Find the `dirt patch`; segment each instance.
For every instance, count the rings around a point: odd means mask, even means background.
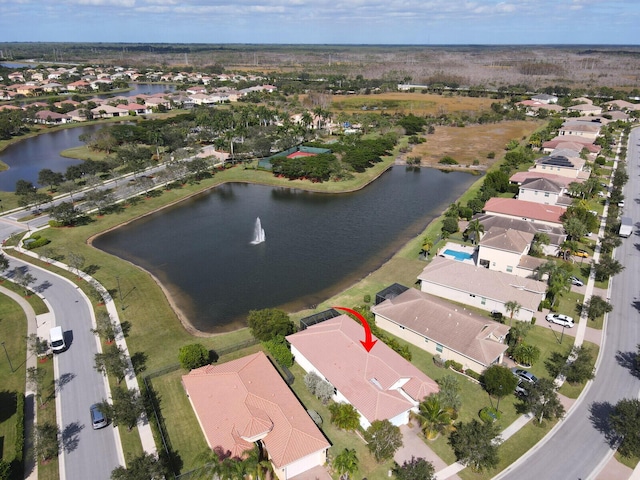
[[[404,157],[421,157],[421,165],[437,166],[439,161],[445,156],[450,156],[462,166],[472,165],[474,160],[478,160],[480,166],[489,167],[505,154],[504,146],[512,139],[522,140],[544,124],[540,121],[507,121],[496,124],[489,124],[460,127],[436,127],[435,134],[425,135],[426,143],[416,145]],[[495,159],[486,158],[490,152],[495,152]]]

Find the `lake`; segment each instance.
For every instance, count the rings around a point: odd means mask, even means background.
[[[293,189],[247,184],[225,184],[197,197],[100,236],[93,242],[96,247],[139,265],[160,279],[181,311],[198,330],[209,332],[227,331],[244,325],[249,310],[276,307],[291,311],[312,307],[337,293],[378,268],[409,240],[422,232],[426,225],[466,190],[478,177],[462,172],[447,173],[434,169],[412,169],[396,166],[361,191],[347,194],[319,194]],[[252,244],[256,220],[259,216],[267,240],[257,245]],[[123,291],[134,286],[122,285]]]

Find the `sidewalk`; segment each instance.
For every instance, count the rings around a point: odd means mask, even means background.
[[[113,299],[103,286],[90,276],[80,271],[79,275],[87,282],[95,287],[102,295],[108,312],[111,318],[116,323],[116,343],[125,353],[127,357],[128,363],[125,380],[128,389],[134,389],[139,392],[140,390],[126,342],[122,329],[117,308]],[[147,417],[144,413],[137,424],[143,450],[147,453],[157,455],[157,450],[150,425]],[[48,338],[48,328],[54,324],[50,321],[47,323],[48,318],[44,317],[42,325],[34,326],[39,330],[38,333],[42,338]],[[65,264],[50,259],[46,259],[49,263],[67,271],[71,271],[70,267]],[[16,251],[18,251],[25,255],[37,258],[39,257],[33,252],[16,247]],[[89,310],[93,313],[93,308],[88,298],[84,296],[89,305]],[[95,317],[93,321],[95,325]]]

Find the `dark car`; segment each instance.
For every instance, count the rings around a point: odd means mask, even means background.
[[[511,370],[514,375],[518,379],[518,383],[515,389],[515,393],[518,395],[527,395],[527,391],[523,386],[524,383],[534,384],[538,382],[538,378],[531,373],[523,369],[519,369],[515,367],[511,369]]]
[[[107,426],[108,422],[106,417],[100,409],[98,404],[93,404],[90,408],[90,413],[92,425],[92,429],[99,429]]]

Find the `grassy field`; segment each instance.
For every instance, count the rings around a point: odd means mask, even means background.
[[[450,96],[405,92],[387,92],[389,93],[351,96],[334,96],[331,106],[331,111],[335,113],[343,112],[350,114],[369,112],[392,114],[413,114],[417,116],[434,115],[439,115],[457,112],[467,112],[476,114],[480,112],[489,110],[491,105],[496,101],[488,98],[481,98],[458,96]]]
[[[435,135],[426,135],[426,143],[415,145],[408,156],[419,156],[423,165],[435,165],[445,156],[450,156],[464,166],[472,165],[474,160],[478,160],[479,164],[485,166],[490,166],[503,156],[505,145],[512,139],[520,140],[524,137],[528,137],[544,123],[540,121],[508,121],[497,124],[474,125],[465,127],[443,126],[437,126]],[[490,151],[495,153],[495,159],[486,158]]]

